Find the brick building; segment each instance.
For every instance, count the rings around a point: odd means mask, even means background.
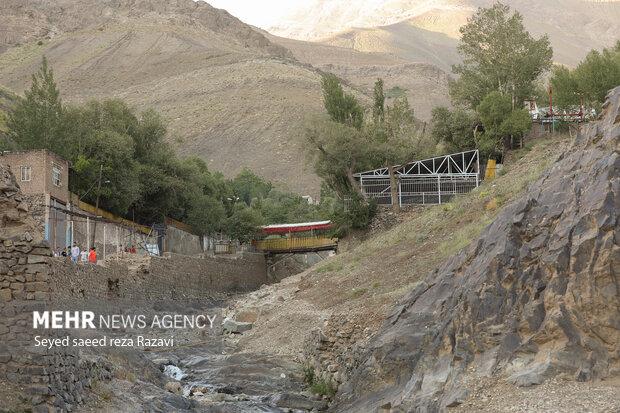
[[[13,172],[24,197],[29,204],[34,217],[40,224],[45,237],[54,250],[61,249],[70,242],[70,234],[68,234],[67,215],[63,211],[69,208],[69,162],[59,156],[47,150],[32,150],[30,151],[17,151],[0,153],[0,164],[7,166]]]

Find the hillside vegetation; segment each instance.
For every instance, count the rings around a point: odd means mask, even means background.
[[[307,271],[250,295],[237,306],[237,312],[250,311],[258,313],[257,328],[243,336],[242,343],[247,349],[291,355],[296,355],[309,339],[313,328],[324,327],[323,321],[341,324],[345,319],[358,326],[366,337],[381,324],[395,302],[411,289],[440,263],[473,241],[506,204],[520,195],[568,145],[568,136],[559,136],[552,138],[538,140],[528,144],[524,149],[513,152],[503,174],[494,180],[486,181],[476,190],[447,204],[412,210],[403,222],[389,229],[379,232],[360,242],[350,240],[353,246]]]
[[[79,103],[92,99],[121,98],[140,111],[149,108],[158,109],[170,126],[170,141],[180,155],[198,155],[214,169],[224,171],[229,178],[247,167],[279,185],[301,193],[318,195],[319,179],[305,170],[294,131],[305,115],[320,110],[319,74],[291,59],[289,51],[271,42],[261,34],[223,11],[215,9],[205,3],[188,0],[144,2],[85,1],[27,2],[24,6],[31,16],[11,2],[0,5],[0,16],[12,31],[4,46],[8,49],[0,55],[0,83],[20,93],[28,86],[32,74],[40,64],[42,55],[46,55],[54,71],[65,101]]]

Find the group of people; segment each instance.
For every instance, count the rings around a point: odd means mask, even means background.
[[[55,256],[69,257],[74,264],[78,264],[80,262],[83,264],[97,264],[97,256],[96,249],[93,245],[88,252],[86,249],[82,250],[75,242],[72,247],[68,246],[60,252],[56,252]]]

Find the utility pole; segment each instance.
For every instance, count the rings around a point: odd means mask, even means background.
[[[99,205],[100,193],[102,177],[103,164],[101,164],[100,167],[98,181],[97,193],[95,209],[95,213],[96,217],[95,216],[93,231],[92,240],[92,244],[93,248],[95,246],[95,242],[97,225],[97,218],[99,215]]]

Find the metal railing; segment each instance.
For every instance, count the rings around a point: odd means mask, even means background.
[[[334,249],[337,247],[337,239],[325,237],[300,237],[298,238],[292,237],[290,238],[276,238],[252,241],[256,249],[256,250],[264,252],[280,252],[284,251],[293,252],[297,252],[323,250]]]
[[[469,173],[467,174],[449,174],[427,175],[410,176],[402,175],[397,178],[397,192],[400,205],[415,204],[439,204],[447,202],[456,195],[468,193],[473,189],[479,186],[479,179],[477,173]],[[369,199],[375,199],[379,205],[392,205],[390,179],[384,178],[374,177],[364,179],[362,189]]]
[[[448,201],[456,195],[466,193],[479,186],[479,152],[474,150],[417,161],[393,167],[397,185],[398,201],[400,205],[413,204],[440,204]],[[362,172],[354,175],[367,198],[376,200],[379,205],[392,205],[390,176],[387,168],[379,168],[374,170]]]

